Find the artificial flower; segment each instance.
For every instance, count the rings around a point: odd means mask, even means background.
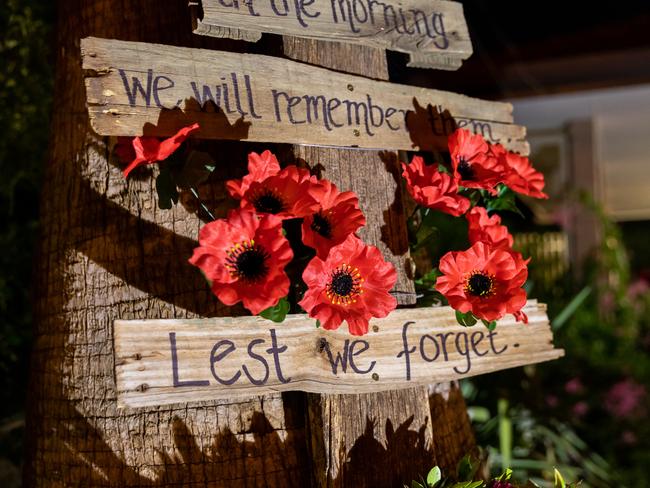
[[[199,245],[188,262],[200,268],[211,284],[212,291],[223,303],[230,306],[240,302],[254,314],[276,305],[280,299],[288,294],[290,282],[283,268],[291,261],[293,254],[289,243],[282,233],[282,220],[274,215],[257,216],[253,211],[241,210],[231,210],[227,219],[220,219],[207,224],[201,228],[199,235]]]
[[[340,192],[335,185],[328,180],[320,180],[315,192],[319,206],[318,210],[314,213],[305,217],[302,226],[302,238],[304,244],[315,249],[319,258],[325,259],[331,248],[341,243],[350,235],[354,233],[365,224],[366,220],[359,207],[359,200],[354,192]]]
[[[397,274],[392,264],[386,262],[378,249],[373,246],[365,245],[357,236],[351,235],[343,243],[331,249],[326,259],[314,257],[307,266],[302,276],[308,288],[300,304],[311,317],[319,320],[323,328],[330,330],[337,329],[343,321],[347,322],[350,333],[354,335],[367,334],[370,317],[386,317],[397,305],[396,299],[388,293],[397,281]]]
[[[544,177],[542,173],[534,169],[528,158],[506,150],[501,144],[494,144],[490,149],[492,153],[501,163],[504,169],[504,174],[503,183],[512,190],[518,193],[541,199],[548,199],[548,195],[542,191],[545,185]]]
[[[229,192],[233,197],[240,199],[240,207],[262,214],[272,214],[284,219],[303,217],[313,214],[319,207],[314,193],[318,185],[317,177],[311,175],[307,169],[299,168],[294,165],[281,169],[275,156],[268,150],[259,155],[255,153],[249,154],[248,168],[250,173],[240,180],[230,180],[226,185]]]
[[[511,249],[513,244],[513,238],[508,231],[507,227],[501,224],[501,218],[495,214],[490,217],[485,208],[477,206],[471,209],[466,215],[469,226],[469,240],[471,244],[478,242],[484,242],[496,248]]]
[[[229,180],[225,185],[231,196],[241,200],[253,181],[262,181],[271,176],[278,174],[280,171],[280,165],[275,155],[266,149],[263,153],[259,154],[252,152],[248,154],[248,174],[241,179]]]
[[[449,175],[439,171],[435,165],[425,166],[423,158],[415,155],[409,165],[402,163],[403,173],[407,183],[407,190],[417,203],[428,208],[439,210],[454,216],[459,216],[466,212],[470,206],[470,200],[458,194],[458,186],[455,180]]]
[[[173,154],[188,137],[192,133],[199,129],[199,124],[196,123],[182,128],[173,136],[162,141],[156,137],[142,136],[131,138],[119,138],[115,151],[119,158],[126,162],[129,162],[128,166],[123,170],[124,177],[127,178],[132,170],[140,166],[163,161]],[[131,147],[129,150],[129,141]]]
[[[503,167],[501,162],[490,152],[489,145],[481,135],[473,134],[465,129],[458,129],[448,137],[448,145],[451,156],[454,177],[458,185],[468,188],[485,189],[496,195],[495,186],[503,180]]]
[[[522,287],[527,277],[527,263],[519,253],[499,248],[495,248],[484,242],[476,242],[467,251],[449,252],[440,259],[439,269],[443,274],[437,280],[435,288],[446,297],[451,307],[463,313],[472,312],[474,316],[489,322],[500,319],[506,314],[511,313],[520,321],[527,322],[527,316],[521,311],[526,302],[526,294]]]

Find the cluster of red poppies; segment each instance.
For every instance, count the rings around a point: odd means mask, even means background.
[[[456,216],[465,216],[469,224],[469,238],[471,246],[468,250],[447,252],[440,261],[439,268],[442,274],[437,280],[436,289],[445,296],[452,307],[462,313],[471,313],[477,318],[490,322],[497,320],[510,313],[518,320],[527,322],[527,316],[521,311],[526,302],[526,294],[522,287],[527,278],[527,263],[518,252],[512,250],[513,239],[497,214],[489,217],[486,208],[478,206],[472,208],[470,199],[458,192],[468,189],[481,190],[496,196],[498,185],[504,185],[515,192],[538,198],[549,198],[542,191],[544,184],[544,176],[534,169],[527,158],[508,151],[499,144],[488,144],[482,136],[472,134],[466,130],[459,129],[449,137],[452,173],[440,171],[438,165],[425,166],[423,159],[416,156],[409,165],[402,164],[409,192],[418,204]]]
[[[290,166],[281,169],[277,158],[268,150],[260,154],[250,153],[248,163],[249,173],[242,179],[227,182],[228,193],[240,201],[240,208],[229,213],[228,217],[206,224],[200,231],[199,244],[189,262],[201,269],[211,283],[212,291],[226,305],[241,303],[255,315],[275,306],[289,293],[290,281],[284,269],[293,258],[293,252],[283,232],[282,223],[285,219],[302,219],[302,239],[304,244],[315,249],[316,255],[308,264],[302,276],[308,288],[299,304],[326,329],[336,329],[345,320],[352,335],[367,333],[369,318],[384,317],[396,307],[396,299],[389,294],[397,279],[395,268],[385,261],[377,248],[364,244],[355,234],[366,222],[354,192],[341,192],[328,180],[319,180],[306,169]],[[402,164],[408,190],[418,204],[459,217],[465,215],[468,221],[471,246],[467,251],[451,251],[441,258],[436,288],[456,310],[491,323],[509,313],[525,323],[527,318],[522,311],[527,296],[522,288],[527,276],[527,260],[512,249],[513,239],[497,214],[489,217],[485,208],[473,205],[463,193],[474,190],[497,196],[501,184],[518,193],[545,199],[543,175],[535,170],[528,159],[508,151],[499,144],[488,144],[482,136],[460,129],[449,137],[452,173],[441,171],[437,165],[425,166],[423,158],[416,156],[409,165]],[[116,149],[120,158],[129,163],[124,172],[125,177],[136,167],[167,159],[199,126],[195,124],[162,141],[153,137],[121,138]]]
[[[292,165],[281,169],[277,158],[268,150],[261,154],[251,153],[248,160],[248,173],[242,180],[232,180],[227,183],[228,192],[240,202],[240,208],[229,213],[228,217],[206,224],[200,231],[199,244],[189,262],[200,268],[210,282],[214,293],[226,306],[240,302],[255,315],[274,305],[289,292],[290,281],[283,268],[293,259],[293,252],[282,230],[282,220],[302,218],[302,243],[316,250],[316,255],[309,263],[301,276],[308,288],[299,304],[326,329],[337,329],[343,321],[347,321],[350,332],[355,335],[366,334],[370,317],[384,317],[396,307],[396,299],[389,294],[397,279],[395,268],[385,261],[377,248],[364,244],[355,234],[365,223],[365,218],[359,207],[358,197],[352,192],[342,192],[328,180],[319,180],[307,170]]]

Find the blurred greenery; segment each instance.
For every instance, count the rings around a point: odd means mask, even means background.
[[[4,471],[13,469],[6,461],[19,465],[22,455],[22,421],[26,393],[30,337],[32,324],[31,291],[33,251],[37,233],[40,184],[48,146],[50,110],[53,80],[51,40],[55,3],[50,1],[9,0],[0,4],[0,118],[0,184],[0,430],[0,454]],[[13,479],[5,473],[2,480]]]

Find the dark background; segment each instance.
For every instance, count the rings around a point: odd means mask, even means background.
[[[0,259],[0,481],[7,488],[19,485],[19,473],[23,451],[24,419],[32,323],[31,290],[34,245],[38,237],[38,212],[42,170],[47,160],[50,110],[53,84],[56,10],[53,0],[9,0],[0,4]],[[630,318],[629,307],[615,308],[613,315],[602,317],[602,298],[609,288],[593,294],[556,337],[574,358],[537,372],[496,375],[464,385],[468,401],[475,410],[480,441],[491,446],[498,460],[504,441],[489,425],[505,399],[510,408],[516,456],[539,461],[549,449],[566,449],[551,435],[543,437],[544,428],[561,437],[563,425],[583,441],[577,455],[567,457],[575,465],[583,465],[579,475],[591,479],[592,486],[607,486],[584,465],[605,457],[604,468],[623,486],[645,486],[650,476],[645,416],[621,420],[610,417],[601,407],[608,387],[629,378],[646,386],[648,372],[647,345],[639,344],[638,338],[650,338],[639,317]],[[599,4],[594,2],[503,2],[475,0],[463,2],[475,53],[456,73],[406,68],[406,55],[388,53],[392,82],[438,88],[489,99],[522,97],[650,82],[650,1]],[[647,221],[612,225],[612,232],[621,246],[614,251],[633,254],[632,267],[614,270],[628,275],[627,284],[650,269],[647,246],[650,239]],[[586,285],[594,273],[607,272],[612,265],[607,259],[592,265],[583,282],[569,281],[556,284],[561,291],[552,296],[551,311],[556,314]],[[578,399],[571,400],[565,384],[577,375],[584,385],[579,401],[587,402],[591,413],[576,419],[574,411]],[[631,341],[618,336],[613,329],[623,322],[635,331]],[[524,435],[527,430],[542,435],[531,443]],[[557,406],[549,409],[548,396],[561,397]],[[626,429],[635,432],[636,438],[620,439]],[[531,475],[540,470],[522,468],[522,475]],[[481,423],[479,418],[487,412],[489,419]]]

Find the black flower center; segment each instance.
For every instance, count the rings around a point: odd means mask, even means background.
[[[466,281],[465,287],[465,291],[470,294],[475,296],[484,297],[491,296],[494,292],[494,277],[481,271],[473,271]]]
[[[361,288],[361,284],[364,280],[361,275],[358,269],[347,264],[343,264],[333,271],[331,280],[326,287],[326,294],[332,304],[338,305],[342,305],[346,306],[352,303],[356,303],[358,296],[363,293],[363,289]]]
[[[246,281],[255,282],[265,277],[269,271],[267,263],[267,259],[270,257],[262,247],[258,245],[252,240],[234,244],[227,252],[226,266],[232,276]]]
[[[320,212],[313,215],[313,219],[311,225],[311,229],[323,237],[331,240],[332,234],[332,227],[330,222],[327,217],[326,217]]]
[[[469,162],[468,162],[462,157],[460,157],[458,165],[457,170],[463,180],[473,180],[475,176],[474,172]]]
[[[331,287],[331,290],[335,293],[341,296],[345,296],[349,295],[353,288],[354,284],[354,280],[350,274],[346,273],[339,272],[333,276]]]
[[[277,214],[285,210],[285,204],[278,194],[271,190],[265,190],[260,193],[256,194],[253,199],[253,205],[258,212],[272,214]]]

